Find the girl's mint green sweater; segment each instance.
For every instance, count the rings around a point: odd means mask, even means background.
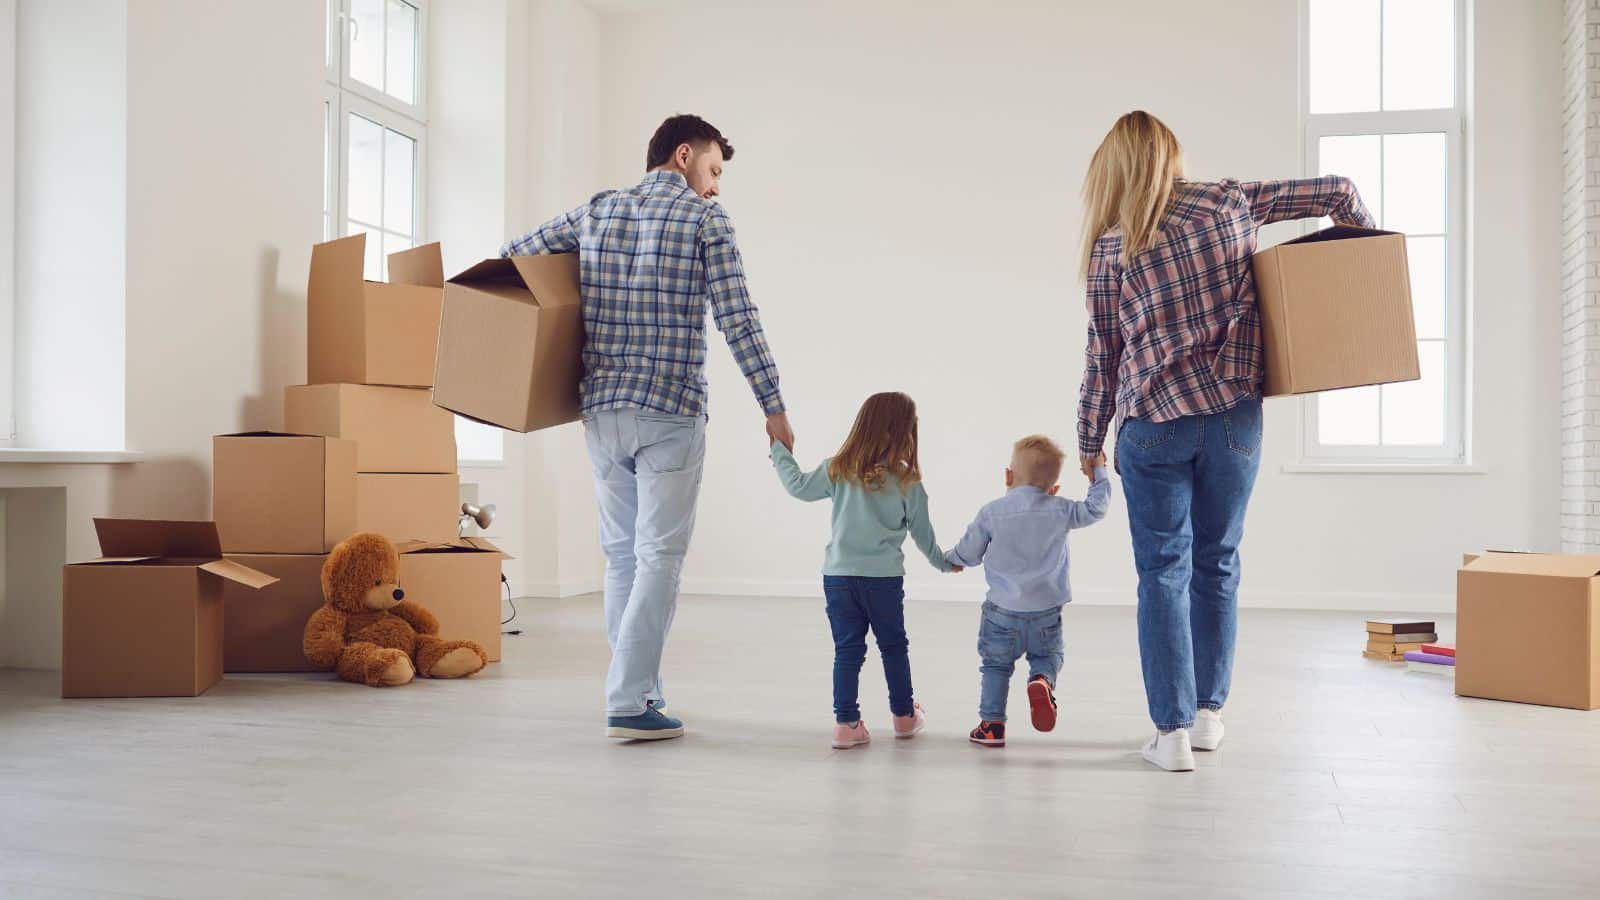
[[[893,475],[886,477],[881,489],[870,491],[853,482],[833,482],[828,473],[830,459],[809,473],[803,471],[786,446],[775,441],[770,454],[781,482],[791,497],[810,502],[828,499],[832,500],[832,536],[826,551],[823,575],[889,577],[904,576],[904,556],[901,547],[908,534],[932,566],[945,573],[953,568],[938,545],[929,519],[927,494],[920,482],[903,491]]]

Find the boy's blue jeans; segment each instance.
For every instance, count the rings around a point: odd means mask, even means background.
[[[835,645],[833,677],[833,703],[837,723],[849,724],[861,720],[858,700],[860,671],[867,653],[866,639],[869,628],[875,636],[887,683],[890,709],[894,716],[910,716],[913,711],[913,697],[903,605],[903,577],[823,576],[827,612]]]
[[[1064,658],[1061,607],[1041,611],[1021,612],[1006,610],[986,600],[982,608],[978,645],[980,657],[981,686],[979,714],[982,721],[1005,722],[1007,701],[1015,661],[1025,655],[1029,663],[1029,680],[1038,675],[1046,676],[1053,688]]]

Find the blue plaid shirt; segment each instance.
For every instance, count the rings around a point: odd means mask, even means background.
[[[603,192],[581,206],[508,243],[501,251],[502,257],[578,252],[581,275],[582,317],[586,331],[580,394],[585,415],[620,408],[641,408],[674,415],[703,416],[706,406],[705,321],[708,302],[716,323],[767,416],[784,411],[777,371],[748,291],[731,221],[720,205],[696,195],[679,172],[652,171],[634,188]]]

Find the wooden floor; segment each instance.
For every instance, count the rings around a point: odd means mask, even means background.
[[[1069,608],[1061,726],[1049,736],[1028,729],[1020,676],[1014,684],[1011,746],[995,751],[968,745],[977,700],[976,606],[914,602],[908,612],[914,679],[931,725],[916,741],[893,742],[875,656],[863,680],[864,712],[879,741],[839,753],[828,748],[830,646],[820,602],[697,598],[684,600],[667,656],[668,699],[691,731],[682,741],[628,745],[604,741],[601,688],[607,654],[596,601],[526,601],[504,663],[469,681],[375,690],[307,677],[234,677],[195,700],[59,701],[53,672],[0,672],[0,897],[158,896],[891,897],[1577,897],[1600,889],[1600,714],[1454,698],[1447,681],[1362,659],[1362,615],[1255,611],[1244,613],[1226,742],[1191,774],[1159,773],[1137,757],[1148,732],[1129,608]]]

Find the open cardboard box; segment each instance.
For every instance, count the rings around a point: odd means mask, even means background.
[[[579,385],[583,370],[581,356],[584,340],[576,253],[486,260],[449,279],[444,290],[434,386],[434,402],[444,408],[479,421],[523,433],[576,421],[580,418]]]
[[[1491,551],[1480,555],[1466,555],[1457,575],[1456,673],[1455,688],[1458,695],[1584,709],[1600,708],[1600,556]]]
[[[358,234],[313,246],[307,299],[308,319],[308,381],[313,384],[342,383],[426,387],[432,386],[443,282],[441,249],[436,242],[389,255],[390,283],[364,281],[366,234]]]
[[[223,584],[228,581],[256,591],[277,582],[276,578],[222,556],[217,530],[213,522],[118,519],[95,519],[102,557],[64,567],[62,673],[62,697],[198,696],[223,676]]]
[[[1281,396],[1420,379],[1405,235],[1380,230],[1338,225],[1263,250],[1254,255],[1253,266],[1266,355],[1265,396]]]
[[[213,515],[225,554],[252,553],[320,554],[328,551],[356,529],[357,443],[328,437],[263,432],[253,432],[213,437]]]
[[[440,635],[447,639],[471,639],[483,646],[491,662],[501,660],[502,602],[501,563],[510,557],[487,540],[480,538],[460,538],[452,541],[432,542],[409,542],[397,544],[400,555],[400,585],[408,599],[416,601],[433,612],[440,622]]]

